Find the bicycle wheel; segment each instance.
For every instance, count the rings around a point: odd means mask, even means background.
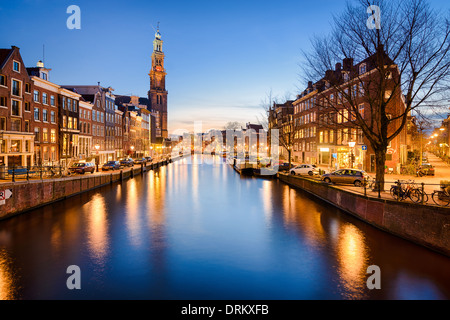
[[[399,187],[397,186],[392,186],[390,190],[390,193],[392,197],[396,200],[399,200],[400,196]]]
[[[417,189],[413,189],[409,194],[409,198],[415,203],[417,203],[421,202],[422,198],[422,193],[421,191]]]
[[[435,203],[440,206],[445,206],[449,205],[450,201],[450,196],[446,195],[443,191],[434,191],[432,195],[432,198]]]

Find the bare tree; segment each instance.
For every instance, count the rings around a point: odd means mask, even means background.
[[[262,101],[261,103],[264,113],[259,119],[259,124],[263,126],[264,129],[268,131],[270,142],[274,139],[276,139],[275,143],[276,143],[286,151],[288,155],[289,169],[291,165],[294,140],[294,135],[295,133],[293,123],[293,113],[292,100],[290,100],[291,94],[286,92],[282,99],[273,96],[272,91],[271,90]],[[277,129],[279,133],[277,137],[271,134],[271,129]]]
[[[227,122],[225,126],[224,127],[225,130],[237,130],[242,128],[242,124],[236,121],[231,121],[233,122]]]
[[[332,96],[323,93],[317,101],[320,109],[327,110],[327,121],[334,123],[344,106],[348,111],[346,119],[361,130],[375,152],[376,164],[376,179],[384,190],[384,179],[386,155],[389,142],[402,132],[412,111],[425,115],[431,110],[441,108],[448,99],[450,74],[450,27],[449,16],[435,10],[424,0],[359,0],[352,2],[348,2],[343,13],[334,17],[332,31],[328,36],[312,38],[312,51],[303,53],[306,62],[303,69],[306,80],[323,81],[324,91],[332,90],[337,94]],[[338,73],[336,63],[348,58],[367,63],[368,70],[342,69]],[[381,28],[370,28],[368,9],[375,5],[381,10]],[[362,98],[366,108],[363,115],[358,109]]]

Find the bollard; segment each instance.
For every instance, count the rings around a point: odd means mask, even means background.
[[[123,182],[123,171],[121,168],[120,173],[120,182]]]
[[[15,182],[15,166],[13,166],[12,173],[12,182]]]
[[[144,171],[143,166],[143,162],[141,162],[141,174],[142,176]]]
[[[424,204],[424,194],[425,196],[424,189],[424,182],[422,182],[421,185],[422,189],[421,200],[421,204]]]
[[[27,173],[26,180],[29,181],[29,166],[27,166]]]

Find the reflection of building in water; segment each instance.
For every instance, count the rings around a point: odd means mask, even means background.
[[[90,250],[90,254],[93,260],[99,265],[104,266],[106,257],[107,257],[109,249],[108,222],[107,217],[107,210],[104,196],[99,193],[97,193],[88,204],[82,207],[88,223],[87,229],[88,237],[88,245]]]
[[[355,299],[360,299],[364,297],[364,291],[367,289],[366,284],[367,277],[366,272],[368,265],[368,250],[366,245],[364,236],[358,228],[351,224],[348,223],[340,227],[341,231],[338,238],[337,249],[337,256],[339,280],[345,289],[346,298]]]
[[[13,277],[10,269],[10,265],[11,261],[6,249],[2,248],[4,249],[0,249],[0,300],[8,300],[15,299],[15,294],[14,290],[15,290],[13,283]]]

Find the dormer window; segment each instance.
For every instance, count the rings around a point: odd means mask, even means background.
[[[47,73],[43,72],[41,74],[41,78],[44,80],[48,80],[48,76]]]
[[[359,73],[360,75],[366,73],[367,69],[366,71],[366,64],[361,64],[359,68]]]
[[[344,82],[348,82],[349,80],[349,74],[345,72],[343,75]]]

